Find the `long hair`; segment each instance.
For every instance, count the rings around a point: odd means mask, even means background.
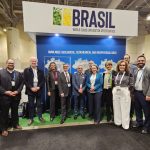
[[[55,70],[57,71],[57,67],[56,63],[55,62],[51,62],[49,65],[48,69],[49,69],[50,72],[51,70],[51,68],[50,68],[52,64],[55,64],[55,68],[56,68]]]
[[[119,72],[120,71],[119,66],[122,64],[120,63],[125,63],[125,72],[129,73],[129,68],[128,63],[124,60],[119,60],[116,67],[116,71]]]

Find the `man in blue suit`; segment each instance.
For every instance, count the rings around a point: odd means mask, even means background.
[[[81,114],[81,117],[84,118],[85,118],[84,111],[84,100],[85,86],[86,88],[85,83],[85,74],[83,74],[83,69],[82,65],[79,65],[77,69],[77,73],[74,74],[72,80],[73,89],[74,103],[74,119],[77,119],[78,114]],[[78,107],[78,104],[80,104],[80,107]],[[80,108],[80,113],[78,109],[78,108]]]

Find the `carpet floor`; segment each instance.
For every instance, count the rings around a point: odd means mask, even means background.
[[[113,125],[114,124],[101,124],[99,125],[88,125],[76,126],[64,127],[54,128],[42,129],[34,130],[20,131],[16,131],[10,132],[9,136],[7,137],[0,137],[0,150],[150,150],[150,134],[144,135],[140,134],[140,132],[134,129],[126,131]]]

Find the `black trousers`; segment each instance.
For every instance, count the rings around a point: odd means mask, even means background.
[[[135,100],[135,106],[136,120],[138,125],[144,126],[145,129],[150,129],[150,102],[146,101],[145,98],[145,97],[142,91],[136,91],[134,92]],[[146,121],[143,121],[143,114],[144,112],[145,120]]]
[[[61,98],[61,113],[62,119],[66,118],[67,116],[67,114],[70,108],[70,104],[71,96],[69,95],[70,96],[62,97]]]
[[[31,95],[33,96],[29,95],[28,94],[29,108],[28,106],[29,110],[29,119],[33,120],[35,111],[35,99],[36,101],[37,112],[38,118],[41,118],[42,116],[42,108],[41,95]]]
[[[58,111],[60,108],[60,102],[59,91],[57,87],[54,91],[51,91],[50,102],[50,117],[55,117],[55,115],[58,115]]]
[[[89,109],[89,116],[94,118],[94,122],[95,122],[99,123],[100,121],[100,117],[101,109],[100,111],[101,107],[101,100],[102,92],[93,93],[89,93],[88,91],[88,95]]]
[[[102,107],[104,108],[103,111],[105,108],[106,111],[107,121],[111,121],[109,120],[113,119],[113,110],[112,95],[112,89],[103,89],[102,98]]]
[[[18,100],[19,99],[15,99],[15,97],[4,96],[0,98],[0,107],[1,113],[0,120],[1,124],[0,127],[1,125],[1,130],[3,131],[8,129],[9,117],[9,109],[11,109],[11,123],[13,127],[17,127],[15,126],[19,125],[18,109],[19,103],[20,103],[20,99]]]

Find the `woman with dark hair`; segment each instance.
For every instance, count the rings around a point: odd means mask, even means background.
[[[98,68],[94,63],[91,68],[91,72],[93,72],[87,76],[86,84],[87,88],[88,97],[89,105],[89,116],[90,118],[94,118],[94,124],[99,124],[100,122],[100,115],[101,99],[102,91],[103,79],[102,75],[99,73],[98,72]]]
[[[119,126],[120,126],[121,124],[124,129],[129,129],[130,117],[130,108],[131,102],[130,91],[133,90],[133,82],[134,82],[132,74],[130,74],[127,61],[121,60],[117,63],[117,67],[116,69],[117,73],[114,79],[115,87],[113,89],[113,99],[114,117],[114,123]]]
[[[60,73],[61,72],[57,71],[56,63],[55,62],[51,62],[49,66],[49,71],[47,77],[47,85],[48,95],[50,98],[50,121],[53,121],[56,115],[58,115],[58,110],[60,107],[60,100],[59,96],[58,83],[59,80],[58,80]]]

